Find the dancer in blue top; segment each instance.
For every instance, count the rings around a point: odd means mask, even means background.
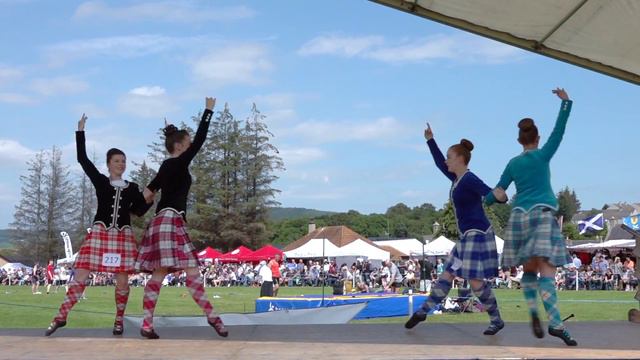
[[[405,324],[406,329],[412,328],[422,321],[426,320],[427,313],[446,298],[452,286],[452,282],[456,276],[470,280],[471,286],[474,293],[485,307],[490,317],[490,326],[484,331],[484,335],[494,335],[505,326],[499,312],[495,295],[485,279],[496,277],[498,273],[498,258],[494,233],[483,209],[483,198],[493,191],[488,186],[472,172],[468,168],[474,146],[469,140],[464,139],[449,148],[446,161],[434,139],[432,131],[429,124],[424,134],[436,165],[440,170],[452,183],[450,195],[456,217],[460,239],[450,254],[444,267],[445,271],[440,276],[427,299]],[[504,192],[496,189],[493,198],[506,199]]]
[[[534,335],[541,339],[544,335],[537,311],[537,292],[539,292],[549,319],[548,331],[550,335],[561,338],[568,346],[576,346],[577,342],[572,338],[564,327],[557,305],[557,296],[555,286],[555,277],[556,267],[571,263],[572,259],[566,249],[564,238],[555,215],[558,208],[558,201],[551,187],[549,163],[560,145],[571,109],[572,103],[564,89],[558,88],[552,91],[562,100],[560,111],[554,128],[549,138],[542,148],[539,148],[540,137],[534,121],[528,117],[519,122],[519,142],[523,147],[523,152],[510,160],[497,185],[498,189],[507,189],[511,182],[515,182],[516,190],[515,200],[506,231],[503,261],[505,266],[513,266],[524,265],[524,273],[521,283],[531,316]],[[487,204],[494,202],[495,198],[490,194],[486,200]]]

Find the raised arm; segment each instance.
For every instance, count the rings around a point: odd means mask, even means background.
[[[427,124],[427,128],[424,133],[429,148],[435,163],[438,168],[449,180],[453,181],[456,179],[456,175],[448,171],[444,156],[438,147],[433,136],[433,134],[429,124]]]
[[[557,89],[552,91],[562,100],[560,111],[553,130],[549,138],[540,151],[545,159],[548,161],[553,157],[559,146],[563,137],[570,112],[571,111],[572,103],[564,89],[557,88]]]
[[[206,139],[210,123],[211,118],[213,114],[213,109],[215,105],[216,99],[208,97],[206,99],[206,105],[200,122],[192,143],[189,147],[184,153],[179,156],[179,159],[188,163],[190,163],[196,155],[203,145]]]
[[[85,173],[89,178],[94,185],[100,180],[102,176],[93,163],[88,159],[86,152],[86,145],[85,134],[84,129],[87,118],[84,112],[78,124],[78,129],[76,132],[76,137],[77,159]]]

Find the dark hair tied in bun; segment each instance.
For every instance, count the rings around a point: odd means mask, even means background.
[[[524,118],[518,122],[519,134],[518,140],[521,144],[525,146],[533,143],[537,141],[539,136],[538,129],[533,119],[529,118]]]
[[[165,136],[165,147],[169,153],[173,153],[175,149],[175,144],[180,142],[184,140],[190,134],[186,130],[182,129],[182,131],[172,124],[170,124],[165,127],[163,131]]]
[[[462,139],[459,143],[454,145],[450,147],[450,150],[454,151],[458,156],[462,156],[464,160],[465,165],[468,165],[470,161],[471,157],[471,152],[474,148],[474,146],[472,142],[466,139]]]
[[[470,152],[473,151],[474,147],[473,143],[470,141],[466,139],[462,139],[460,142],[460,146],[461,145]]]
[[[165,136],[169,136],[174,133],[179,131],[179,130],[175,125],[171,124],[170,124],[166,126],[163,131]]]

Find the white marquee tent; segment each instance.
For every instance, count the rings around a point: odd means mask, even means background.
[[[6,271],[14,270],[18,270],[24,268],[31,270],[31,267],[25,265],[21,263],[8,263],[4,265],[1,268]]]
[[[390,256],[389,252],[372,245],[360,239],[358,239],[349,243],[342,247],[338,248],[339,256],[362,256],[366,257],[371,260],[389,260]]]
[[[424,253],[428,256],[441,256],[448,255],[455,245],[455,243],[444,236],[440,236],[426,245]]]
[[[283,252],[287,258],[319,258],[323,256],[330,257],[341,256],[339,248],[327,239],[311,239],[303,245],[299,247],[289,251]],[[324,245],[324,251],[323,248],[323,243]]]
[[[408,255],[414,253],[422,253],[423,243],[416,239],[398,239],[396,240],[383,240],[375,241],[374,243],[379,246],[389,246],[394,248],[403,253]]]
[[[456,243],[443,236],[441,236],[436,239],[428,243],[425,247],[425,256],[444,256],[448,255],[455,245]],[[496,235],[496,244],[497,252],[500,256],[503,252],[504,246],[504,240]],[[410,253],[413,256],[422,256],[422,250]]]

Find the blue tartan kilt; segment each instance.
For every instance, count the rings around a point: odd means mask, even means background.
[[[488,279],[498,276],[498,257],[496,245],[495,235],[491,227],[486,232],[474,229],[467,231],[462,237],[452,250],[445,264],[445,270],[459,277],[467,279]]]
[[[553,266],[562,266],[572,262],[572,258],[566,248],[566,244],[554,211],[547,207],[537,207],[527,212],[518,209],[512,210],[505,234],[505,242],[503,256],[503,265],[511,267],[521,265],[525,263],[533,257],[537,257],[546,258]]]

